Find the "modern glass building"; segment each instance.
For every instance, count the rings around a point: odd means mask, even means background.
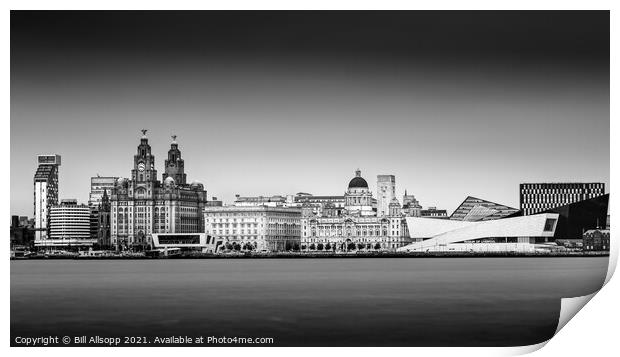
[[[452,214],[450,217],[451,220],[468,221],[474,222],[477,221],[482,221],[499,219],[513,214],[519,211],[518,209],[470,196],[468,196]]]
[[[526,216],[527,215],[543,212],[549,209],[597,197],[605,194],[605,187],[604,183],[522,183],[520,186],[520,208]]]

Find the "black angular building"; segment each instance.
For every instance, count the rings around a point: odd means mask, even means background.
[[[552,208],[536,213],[558,213],[559,215],[554,236],[554,240],[561,239],[582,239],[584,232],[593,229],[606,226],[609,200],[609,193],[596,197]],[[522,210],[504,218],[527,215]]]

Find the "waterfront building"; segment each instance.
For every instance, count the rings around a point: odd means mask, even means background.
[[[50,207],[50,233],[47,239],[40,241],[35,241],[35,246],[42,248],[70,248],[91,247],[97,241],[91,237],[91,210],[89,206],[82,204],[78,204],[76,199],[64,199],[60,204]]]
[[[421,215],[422,207],[419,202],[414,195],[409,195],[405,189],[405,193],[403,197],[403,202],[402,211],[405,216],[414,217],[420,217]]]
[[[217,250],[225,246],[225,242],[221,239],[219,240],[212,236],[205,233],[156,233],[152,235],[152,240],[153,250],[157,251],[157,253],[153,255],[162,256],[172,255],[173,252],[188,252],[213,253],[217,252]]]
[[[393,250],[409,242],[400,204],[395,197],[390,200],[386,214],[382,216],[377,216],[377,211],[373,209],[372,194],[369,189],[366,180],[361,177],[359,168],[350,182],[344,197],[344,206],[337,210],[333,202],[328,202],[323,205],[323,209],[319,212],[315,212],[302,206],[303,215],[301,221],[301,249],[305,251],[327,251],[376,250]],[[310,203],[304,200],[304,205]]]
[[[444,219],[448,219],[447,211],[444,209],[438,209],[435,207],[429,207],[426,209],[422,209],[420,212],[420,217],[433,218]]]
[[[49,232],[49,213],[50,207],[58,204],[58,169],[61,164],[61,155],[38,155],[37,158],[38,167],[34,176],[34,218],[35,240],[40,242],[48,238]]]
[[[392,201],[396,196],[396,190],[395,175],[377,175],[377,216],[385,216],[389,215],[389,206]]]
[[[553,208],[597,197],[605,194],[605,187],[604,183],[522,183],[519,188],[520,192],[520,208],[525,215],[535,214]]]
[[[302,215],[306,216],[311,215],[320,215],[318,216],[327,215],[331,216],[335,215],[338,216],[342,214],[345,206],[345,195],[318,195],[318,196],[306,193],[297,193],[292,200],[297,203],[298,207],[302,207]]]
[[[450,217],[451,220],[472,221],[478,221],[493,220],[509,216],[519,211],[518,209],[470,196],[468,196],[455,210]]]
[[[103,177],[98,175],[95,177],[91,177],[91,186],[89,196],[88,205],[91,207],[97,207],[102,201],[104,191],[110,194],[114,188],[119,177]]]
[[[572,241],[581,240],[583,232],[605,226],[609,199],[608,194],[550,209],[540,213],[525,216],[522,211],[518,211],[511,215],[492,220],[469,221],[465,220],[435,220],[426,218],[406,217],[409,235],[415,243],[403,248],[402,251],[436,251],[515,252],[527,252],[546,251],[558,249],[557,241]]]
[[[286,207],[288,202],[286,197],[278,195],[270,196],[244,196],[236,195],[236,198],[233,204],[235,206],[257,206],[280,207]]]
[[[610,251],[610,230],[606,229],[592,229],[587,231],[583,235],[583,251]]]
[[[558,223],[559,213],[543,213],[534,215],[483,221],[441,220],[418,217],[406,217],[409,233],[414,242],[397,250],[403,252],[527,252],[531,253],[542,251],[546,252],[559,248],[554,242],[554,234]]]
[[[187,184],[184,169],[184,163],[174,135],[166,162],[163,183],[157,179],[157,171],[155,167],[155,158],[151,151],[145,129],[142,136],[135,155],[130,179],[122,178],[118,179],[110,197],[111,213],[111,240],[113,245],[120,249],[127,249],[140,250],[145,249],[151,245],[150,234],[159,233],[204,233],[204,223],[203,210],[207,202],[207,193],[201,183],[197,181]]]
[[[294,207],[275,207],[264,205],[243,206],[206,207],[204,211],[205,233],[220,240],[225,244],[224,248],[230,250],[263,250],[272,251],[299,250],[300,242],[301,209]]]

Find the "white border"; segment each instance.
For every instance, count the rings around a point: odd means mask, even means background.
[[[586,355],[611,355],[616,350],[617,328],[619,315],[620,283],[615,279],[608,282],[601,294],[596,294],[592,303],[588,304],[553,338],[545,344],[516,348],[324,348],[317,349],[301,348],[257,348],[250,350],[246,348],[145,348],[129,348],[115,349],[115,353],[131,355],[149,353],[170,355],[179,352],[184,354],[199,355],[215,354],[220,355],[252,354],[258,356],[287,356],[293,353],[301,356],[327,353],[332,354],[354,353],[364,355],[388,353],[393,356],[409,356],[416,354],[435,356],[452,355],[466,356],[511,355],[529,352],[545,346],[538,354],[547,356]],[[10,129],[9,125],[10,109],[10,55],[10,9],[140,9],[144,8],[163,9],[421,9],[539,9],[611,9],[611,38],[618,42],[618,17],[615,11],[618,7],[611,1],[533,1],[529,0],[515,1],[435,1],[421,2],[385,0],[379,1],[358,0],[340,1],[275,1],[271,0],[253,1],[200,2],[196,1],[129,1],[110,0],[106,1],[6,1],[7,7],[2,17],[4,70],[2,74],[4,86],[2,128],[8,138],[3,141],[6,152],[10,152]],[[17,356],[35,354],[81,356],[85,351],[80,348],[51,348],[35,349],[13,348],[4,355]],[[618,95],[616,90],[618,81],[618,73],[616,69],[618,54],[617,46],[611,46],[611,118],[617,118]],[[5,194],[5,203],[2,207],[3,231],[8,233],[10,212],[10,176],[5,174],[0,178]],[[6,314],[2,328],[2,339],[4,348],[9,350],[9,289],[4,289],[2,301]],[[616,264],[619,245],[612,243],[612,256],[608,280]],[[3,287],[10,286],[9,275],[9,259],[4,259]],[[611,139],[611,162],[617,162],[620,145]],[[110,354],[110,350],[102,348],[88,348],[88,355]],[[615,196],[611,195],[611,216],[620,217]],[[618,137],[618,119],[612,119],[610,135]],[[617,165],[611,165],[610,187],[617,176]],[[3,245],[8,250],[8,238]]]

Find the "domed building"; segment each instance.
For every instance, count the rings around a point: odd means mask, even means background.
[[[145,129],[143,133],[134,160],[134,164],[131,174],[131,179],[119,178],[111,194],[110,202],[111,208],[111,243],[119,250],[131,249],[136,250],[143,250],[151,244],[151,234],[158,233],[204,233],[204,221],[203,210],[207,201],[207,193],[201,183],[195,181],[190,184],[186,184],[186,175],[184,171],[184,163],[174,135],[172,141],[161,182],[157,178],[157,172],[155,168],[155,158],[151,151]]]
[[[361,172],[358,168],[355,172],[355,176],[349,183],[347,191],[345,194],[345,210],[351,215],[371,216],[376,214],[373,210],[373,199],[372,194],[365,179],[361,177]]]
[[[324,203],[321,210],[305,209],[301,221],[301,251],[386,251],[394,251],[398,248],[407,244],[411,241],[407,236],[405,219],[401,211],[400,203],[394,198],[389,203],[389,213],[378,216],[375,208],[376,202],[366,180],[361,176],[361,172],[358,168],[355,172],[355,176],[350,180],[344,196],[344,210],[336,210],[332,202]],[[304,205],[309,206],[305,201]]]

